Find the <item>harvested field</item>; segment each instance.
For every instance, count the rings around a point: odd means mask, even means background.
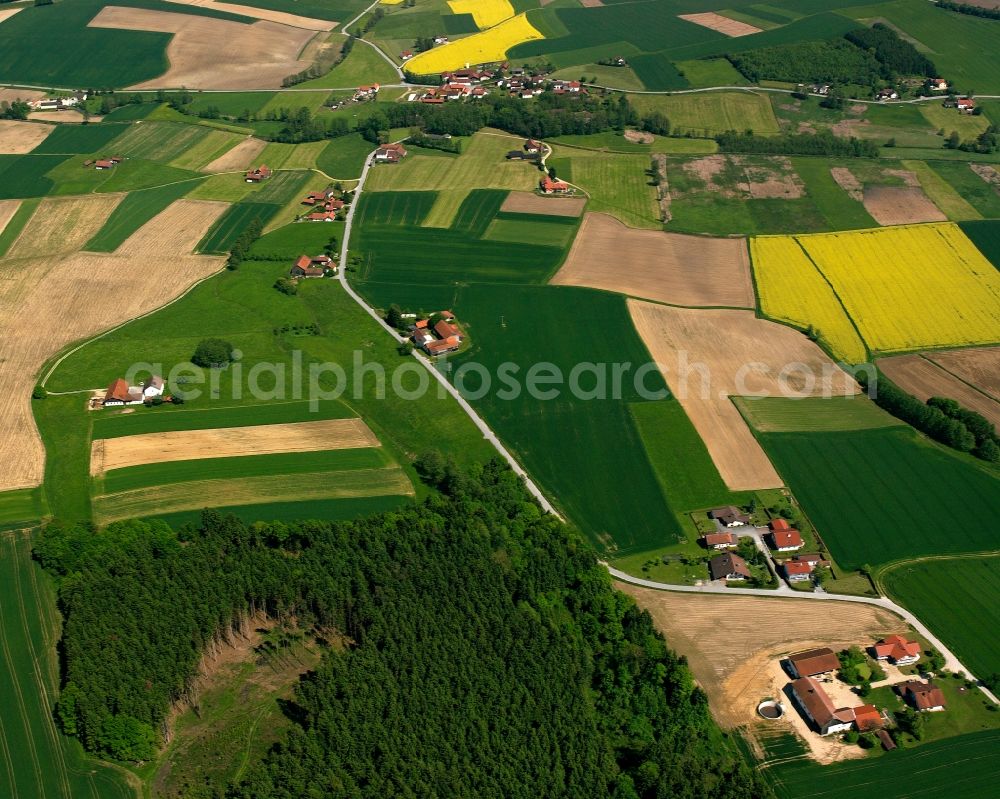
[[[293,27],[316,31],[330,31],[340,23],[332,21],[317,19],[285,12],[250,6],[210,0],[167,0],[167,2],[195,6],[202,6],[220,11],[228,12],[243,16],[282,24]]]
[[[965,408],[979,413],[991,422],[1000,431],[1000,402],[971,387],[938,365],[917,354],[880,359],[876,363],[889,379],[906,391],[924,402],[931,397],[943,397],[956,400]]]
[[[609,215],[588,212],[565,263],[551,282],[556,285],[587,286],[678,305],[708,306],[755,307],[746,240],[702,237],[629,228]]]
[[[20,205],[21,200],[0,200],[0,234],[2,234],[9,222],[16,212]]]
[[[261,21],[248,25],[214,18],[136,8],[106,6],[90,22],[88,26],[113,29],[153,31],[174,34],[166,50],[170,66],[164,75],[131,87],[137,89],[185,87],[189,89],[251,89],[280,88],[282,79],[305,68],[310,64],[297,58],[315,32],[267,21]]]
[[[970,169],[986,182],[992,185],[1000,194],[1000,173],[995,166],[988,164],[969,163]]]
[[[682,19],[723,34],[730,37],[737,37],[760,33],[761,29],[747,23],[731,19],[712,12],[677,15]]]
[[[90,472],[93,476],[109,470],[145,464],[198,459],[356,448],[381,446],[379,442],[363,420],[354,418],[253,426],[153,433],[94,440],[92,444]]]
[[[730,491],[780,487],[783,483],[732,401],[730,396],[844,396],[858,392],[857,385],[827,357],[817,345],[787,326],[756,318],[752,311],[721,309],[704,310],[676,308],[629,299],[628,306],[636,328],[674,395],[685,409]]]
[[[1000,401],[1000,347],[989,347],[985,348],[975,348],[947,351],[937,351],[926,353],[926,357],[960,379],[974,386]]]
[[[47,95],[46,91],[18,88],[10,88],[0,87],[0,103],[6,102],[10,103],[16,100],[27,101],[45,98]]]
[[[528,192],[516,191],[511,191],[506,198],[501,206],[500,211],[507,212],[538,214],[556,216],[577,217],[582,214],[586,202],[586,198],[548,197]]]
[[[28,153],[41,143],[54,130],[53,126],[20,120],[0,120],[0,154],[21,154]]]
[[[37,257],[43,255],[50,256],[69,253],[80,249],[97,233],[125,195],[121,194],[93,194],[79,197],[51,198],[43,199],[32,219],[11,247],[7,254],[8,259]]]
[[[164,240],[171,240],[171,251],[184,254],[192,252],[205,233],[229,207],[229,203],[201,200],[181,199],[174,202],[137,231],[117,248],[115,255],[141,258],[159,255]]]
[[[862,183],[845,167],[835,167],[830,170],[831,175],[836,183],[853,199],[863,203],[864,197],[864,191]]]
[[[99,115],[91,115],[86,121],[81,112],[71,109],[59,111],[34,111],[29,114],[29,121],[46,122],[54,122],[76,124],[81,124],[88,120],[91,123],[96,123],[101,121],[103,117]]]
[[[30,392],[45,361],[69,343],[88,337],[170,302],[197,281],[223,268],[224,258],[189,255],[192,241],[198,241],[226,206],[221,203],[198,203],[200,210],[193,217],[188,209],[179,214],[172,206],[142,228],[113,254],[74,253],[58,259],[36,257],[2,261],[7,279],[0,283],[0,324],[12,345],[0,365],[0,459],[5,466],[0,482],[0,491],[38,485],[43,479],[45,452],[30,409]],[[136,258],[141,253],[156,253],[157,259]],[[183,237],[177,236],[177,226],[186,225]],[[95,228],[99,228],[106,215],[98,215]],[[89,200],[100,201],[110,198],[95,195]],[[45,199],[39,210],[47,203],[65,201]],[[214,208],[214,213],[204,212],[206,206]]]
[[[946,217],[919,187],[867,186],[863,193],[863,204],[868,213],[882,226],[929,222],[946,221]]]
[[[221,172],[242,171],[247,170],[268,143],[252,137],[248,137],[221,156],[202,167],[200,171],[205,172]]]
[[[815,645],[830,646],[835,649],[862,641],[875,640],[892,633],[905,633],[908,627],[900,618],[883,609],[854,603],[839,603],[765,597],[696,595],[651,589],[618,582],[616,588],[633,597],[641,607],[650,613],[656,626],[666,637],[671,648],[687,656],[696,678],[709,695],[713,713],[724,727],[732,728],[752,721],[757,703],[770,693],[757,690],[756,681],[765,662],[772,657],[793,653]],[[773,624],[760,621],[781,616],[782,622]],[[816,639],[820,630],[823,640]]]

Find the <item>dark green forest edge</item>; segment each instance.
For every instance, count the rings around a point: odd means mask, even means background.
[[[516,475],[497,460],[464,473],[432,454],[419,459],[420,472],[439,490],[419,506],[351,522],[246,523],[211,511],[176,533],[163,523],[134,520],[96,528],[50,524],[35,547],[35,556],[58,581],[64,685],[56,712],[63,731],[78,738],[87,750],[123,762],[155,758],[172,704],[183,696],[207,647],[243,621],[263,613],[285,628],[348,643],[326,649],[318,667],[303,676],[284,712],[293,721],[286,737],[231,786],[190,785],[186,797],[369,797],[432,795],[479,797],[768,797],[772,792],[710,718],[705,694],[695,685],[684,660],[669,650],[646,612],[613,588],[609,577],[578,533],[540,510]]]

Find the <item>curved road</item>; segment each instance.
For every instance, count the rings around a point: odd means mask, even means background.
[[[715,585],[687,586],[660,583],[632,576],[600,561],[614,578],[627,583],[653,589],[686,593],[745,595],[762,597],[860,603],[882,608],[896,614],[908,622],[943,654],[947,669],[963,672],[973,680],[973,673],[911,612],[886,597],[873,598],[824,593],[795,592],[780,583],[785,590],[774,591],[765,589],[733,588]],[[564,520],[488,425],[448,379],[433,364],[428,357],[415,350],[414,355],[430,372],[438,382],[459,404],[477,427],[517,474],[523,478],[528,489],[546,511]],[[383,319],[349,284],[346,273],[349,240],[355,214],[374,156],[373,152],[367,157],[346,218],[341,248],[338,278],[345,291],[396,341],[401,343],[408,340],[387,324]],[[980,689],[994,704],[1000,704],[1000,700],[984,686],[980,685]]]

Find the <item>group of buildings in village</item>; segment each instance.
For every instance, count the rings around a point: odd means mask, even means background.
[[[32,111],[53,111],[76,110],[79,105],[88,99],[89,95],[87,91],[79,90],[67,96],[63,96],[52,98],[44,98],[27,101],[27,104]]]
[[[548,92],[558,95],[578,96],[587,94],[587,90],[580,81],[572,80],[553,79],[542,73],[529,71],[522,68],[510,69],[505,62],[496,68],[464,69],[441,73],[439,86],[428,87],[422,91],[409,93],[407,100],[430,104],[441,104],[449,101],[482,98],[494,91],[504,92],[509,96],[524,99],[531,99]]]
[[[463,337],[461,330],[455,325],[455,315],[449,310],[444,310],[425,318],[417,319],[410,329],[412,340],[415,346],[421,349],[429,355],[436,356],[456,351],[460,348]],[[436,320],[432,326],[432,319]]]
[[[789,693],[811,727],[822,736],[853,730],[877,733],[887,749],[895,748],[895,743],[885,730],[888,720],[887,714],[870,704],[839,708],[822,685],[833,681],[833,673],[841,668],[840,658],[829,648],[816,648],[794,654],[787,658],[787,668],[793,680],[788,686]],[[947,704],[943,691],[930,680],[906,679],[892,685],[905,703],[920,712],[945,711]],[[874,659],[900,667],[914,664],[920,659],[921,645],[900,635],[891,635],[868,647],[868,652]]]
[[[702,536],[701,543],[707,550],[721,552],[709,561],[709,570],[712,580],[738,581],[750,579],[751,574],[745,559],[728,550],[738,547],[739,536],[735,529],[751,526],[751,517],[732,505],[711,509],[707,515],[720,527],[719,531]],[[831,566],[830,562],[817,553],[800,553],[805,543],[799,530],[793,527],[782,517],[769,522],[764,538],[771,553],[794,554],[780,561],[779,568],[785,579],[790,583],[810,581],[816,569]]]
[[[165,385],[163,378],[158,375],[154,375],[137,386],[132,386],[123,378],[117,378],[109,385],[102,399],[98,398],[91,407],[109,407],[141,405],[159,398],[165,401],[169,401],[169,397],[164,397]]]
[[[300,203],[312,209],[302,217],[306,222],[331,222],[336,220],[339,213],[345,208],[346,202],[336,196],[337,192],[331,188],[316,192],[309,192]]]

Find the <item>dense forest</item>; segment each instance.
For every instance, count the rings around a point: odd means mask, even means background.
[[[756,49],[727,55],[731,63],[751,81],[772,80],[792,82],[820,82],[875,86],[905,76],[937,77],[936,66],[909,42],[900,38],[893,29],[882,23],[877,23],[870,28],[861,28],[847,33],[844,37],[823,41],[794,43]]]
[[[286,739],[245,772],[239,785],[199,788],[191,797],[260,798],[427,796],[482,797],[767,797],[770,791],[713,722],[683,660],[670,651],[647,615],[614,588],[583,538],[538,508],[516,476],[499,461],[459,474],[439,457],[425,457],[417,463],[426,479],[441,490],[419,506],[352,522],[245,523],[210,511],[176,534],[161,522],[129,521],[104,527],[49,525],[36,546],[36,558],[59,579],[64,684],[56,711],[64,729],[92,751],[123,760],[149,759],[162,738],[168,708],[184,693],[205,646],[247,615],[264,612],[281,622],[315,630],[335,628],[349,643],[345,650],[328,649],[319,667],[302,679],[286,711],[293,722]]]

